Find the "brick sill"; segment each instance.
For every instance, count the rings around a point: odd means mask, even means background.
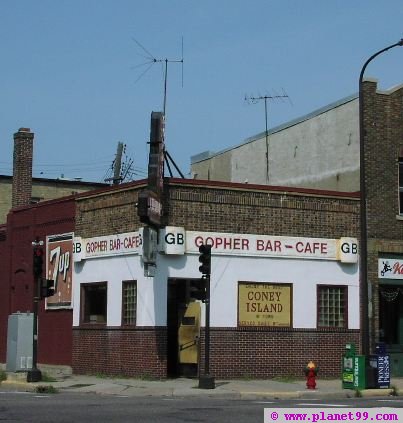
[[[403,215],[396,215],[396,220],[402,220],[403,222]]]

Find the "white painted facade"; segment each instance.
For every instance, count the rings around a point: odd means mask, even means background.
[[[348,286],[348,329],[359,329],[359,278],[356,249],[350,254],[343,254],[344,246],[355,245],[355,240],[350,238],[335,240],[248,235],[201,233],[199,237],[221,239],[227,235],[227,244],[232,241],[231,248],[226,249],[221,245],[212,248],[211,297],[211,327],[238,327],[238,282],[259,282],[292,284],[292,328],[317,328],[317,284]],[[184,238],[180,245],[162,243],[158,249],[169,253],[157,253],[155,276],[145,277],[141,242],[128,249],[123,247],[121,253],[109,251],[110,239],[118,237],[122,239],[127,235],[133,239],[140,233],[135,233],[95,238],[88,240],[75,239],[75,254],[73,300],[73,326],[80,326],[80,285],[86,283],[107,282],[107,327],[121,327],[122,280],[137,280],[137,326],[167,326],[167,278],[199,278],[199,252],[194,240],[198,238],[197,232],[186,232],[182,227],[176,232],[183,233]],[[277,242],[278,251],[255,252],[256,239],[263,239],[267,242]],[[88,258],[77,252],[77,243],[81,244],[81,251],[85,250],[87,240],[102,250],[96,258],[91,251]],[[311,245],[311,256],[306,257],[306,252],[289,254],[284,247],[301,250],[303,245]],[[236,242],[241,237],[248,240],[249,251],[239,251],[242,245],[246,248],[247,242]],[[166,239],[166,229],[160,235],[160,239]],[[280,245],[284,254],[280,253]]]

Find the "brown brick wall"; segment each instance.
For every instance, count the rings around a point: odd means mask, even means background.
[[[21,128],[18,132],[14,134],[13,174],[12,201],[12,208],[30,204],[31,197],[32,177],[33,142],[34,134],[27,128]]]
[[[350,330],[336,332],[308,330],[266,330],[227,328],[211,328],[210,372],[217,378],[223,379],[252,377],[259,378],[269,378],[279,376],[303,377],[303,369],[311,359],[320,367],[320,376],[340,376],[341,359],[346,343],[354,342],[357,346],[359,342],[359,332]],[[167,332],[164,328],[137,328],[133,330],[111,329],[73,329],[73,372],[79,374],[103,374],[111,376],[166,378],[166,352]],[[202,330],[201,343],[201,372],[204,368],[204,334]]]
[[[167,328],[144,328],[138,327],[134,329],[112,329],[108,328],[98,329],[73,328],[73,355],[72,364],[73,372],[79,374],[102,374],[116,376],[165,378],[167,374],[166,356],[167,344]]]
[[[272,192],[268,189],[259,191],[227,189],[197,186],[169,183],[167,187],[167,225],[183,226],[188,230],[197,230],[223,232],[265,234],[281,236],[298,236],[332,238],[338,238],[342,236],[357,236],[359,220],[359,205],[357,200],[353,198],[342,198],[327,196],[302,195],[290,192]]]
[[[76,193],[80,193],[101,188],[105,184],[52,179],[34,178],[32,182],[32,199],[43,201],[69,196]],[[0,174],[0,224],[5,223],[6,222],[7,214],[10,210],[12,205],[12,177],[3,175],[2,177]]]
[[[398,219],[399,211],[399,196],[398,185],[399,157],[403,157],[403,87],[387,93],[377,93],[377,82],[365,81],[364,86],[364,122],[365,136],[364,140],[366,164],[367,217],[368,237],[368,280],[371,288],[373,313],[370,322],[370,343],[372,350],[379,339],[379,300],[378,259],[381,254],[403,256],[403,220]]]

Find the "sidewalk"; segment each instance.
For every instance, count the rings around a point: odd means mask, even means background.
[[[292,399],[301,398],[330,399],[356,397],[356,391],[342,389],[340,380],[325,380],[317,379],[317,389],[313,390],[306,389],[305,380],[301,380],[290,382],[284,382],[272,380],[216,380],[216,389],[198,389],[198,379],[179,378],[157,381],[137,379],[126,379],[100,378],[95,376],[75,375],[60,377],[51,382],[26,383],[26,373],[8,373],[8,379],[0,384],[0,391],[27,391],[38,392],[38,387],[52,387],[60,392],[91,393],[103,395],[136,396],[143,397],[151,396],[174,397],[203,396],[248,399]],[[403,395],[403,378],[394,378],[391,382],[391,389],[372,389],[360,391],[363,397],[374,396]]]

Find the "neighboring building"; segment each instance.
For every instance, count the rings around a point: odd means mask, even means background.
[[[352,95],[294,120],[271,129],[266,140],[265,132],[249,138],[239,145],[217,152],[205,152],[191,157],[191,171],[195,179],[221,180],[220,181],[288,186],[354,192],[359,190],[359,107],[358,95]],[[377,91],[377,98],[392,98],[402,87],[396,87],[387,91]],[[368,83],[376,85],[375,80],[367,79]]]
[[[33,204],[38,202],[72,195],[101,188],[107,186],[107,184],[91,182],[87,182],[79,180],[59,179],[37,178],[33,177],[32,180],[32,192],[30,202]],[[13,177],[8,175],[0,175],[0,223],[5,223],[7,215],[11,208],[12,189]]]
[[[34,134],[27,128],[20,128],[18,132],[14,134],[14,156],[13,169],[14,179],[17,179],[16,186],[27,184],[25,190],[27,197],[21,198],[18,197],[18,192],[13,192],[13,176],[5,175],[0,175],[0,224],[5,223],[7,214],[11,208],[19,205],[32,204],[37,202],[66,196],[107,186],[107,184],[91,182],[86,182],[79,179],[75,180],[59,178],[55,179],[41,178],[32,178],[32,165]],[[13,193],[16,204],[12,204]],[[31,190],[27,187],[32,186]]]
[[[376,342],[385,342],[391,356],[391,373],[403,375],[403,214],[403,85],[385,93],[377,91],[376,82],[364,82],[364,129],[365,139],[367,211],[369,308],[370,320],[369,336],[372,352]]]
[[[143,224],[139,222],[135,207],[142,186],[138,183],[124,184],[111,190],[78,195],[75,234],[73,310],[73,372],[78,373],[103,373],[114,375],[162,377],[194,374],[203,369],[204,357],[204,318],[204,304],[198,300],[199,266],[199,246],[201,242],[212,243],[211,304],[211,338],[210,371],[218,378],[255,377],[270,377],[288,374],[300,376],[304,365],[311,359],[318,363],[323,375],[339,376],[341,355],[347,342],[359,343],[359,286],[356,237],[358,232],[359,206],[358,195],[333,192],[175,179],[165,179],[163,228],[159,232],[159,244],[153,276],[145,276],[148,237],[143,234]]]
[[[191,157],[191,173],[195,179],[217,180],[230,182],[299,187],[354,192],[359,190],[359,135],[358,112],[358,96],[354,94],[304,116],[269,130],[267,140],[265,132],[249,138],[239,145],[217,152],[205,152]]]
[[[33,311],[33,299],[36,294],[33,279],[33,249],[32,242],[37,239],[44,242],[43,248],[45,253],[43,278],[56,279],[59,286],[57,296],[39,302],[38,363],[62,366],[71,368],[72,358],[72,311],[71,294],[73,273],[72,252],[72,240],[75,218],[75,204],[74,197],[70,196],[12,210],[8,216],[7,224],[0,227],[0,330],[0,363],[6,363],[7,331],[7,319],[10,314],[18,312],[24,313]]]

